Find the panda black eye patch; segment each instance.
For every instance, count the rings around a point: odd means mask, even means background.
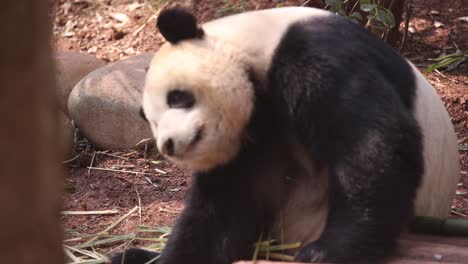
[[[180,90],[171,90],[167,95],[167,105],[172,108],[191,108],[195,103],[195,98],[191,92]]]

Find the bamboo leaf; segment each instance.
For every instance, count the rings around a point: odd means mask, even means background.
[[[132,233],[128,234],[119,236],[115,236],[108,238],[94,241],[90,243],[87,243],[83,245],[78,246],[77,248],[92,247],[99,245],[107,244],[130,239],[134,238],[136,236],[134,233]]]
[[[360,4],[363,5],[368,5],[373,4],[373,1],[371,0],[360,0]]]
[[[395,20],[393,15],[392,12],[385,8],[379,6],[378,9],[377,15],[377,19],[387,26],[391,28],[393,28],[395,25]]]
[[[301,244],[302,243],[296,242],[298,243],[291,243],[278,245],[272,246],[267,247],[269,248],[263,248],[260,250],[265,251],[268,249],[270,251],[277,251],[291,249],[299,248]]]
[[[330,6],[340,6],[343,2],[344,1],[338,0],[325,0],[325,3]]]
[[[360,9],[365,12],[369,12],[373,10],[378,6],[374,4],[361,4]]]
[[[359,21],[362,21],[363,19],[362,15],[358,12],[354,12],[349,16],[353,18],[354,18]]]

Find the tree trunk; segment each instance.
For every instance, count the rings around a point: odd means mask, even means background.
[[[393,46],[397,46],[398,42],[400,41],[402,36],[399,30],[400,23],[402,22],[404,10],[405,10],[405,0],[382,0],[382,6],[390,10],[394,16],[395,20],[395,27],[389,32],[387,37],[386,39],[387,43],[388,43]]]
[[[58,146],[54,100],[54,80],[50,44],[50,36],[48,18],[48,1],[38,0],[4,0],[0,9],[0,109],[2,124],[0,131],[0,211],[0,259],[0,263],[31,264],[45,263],[50,264],[64,263],[62,253],[60,219],[62,179],[58,159]]]

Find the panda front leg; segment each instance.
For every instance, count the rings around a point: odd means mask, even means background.
[[[208,208],[194,205],[189,201],[184,209],[172,229],[170,236],[166,245],[161,253],[157,252],[152,252],[136,248],[131,248],[123,252],[112,256],[111,260],[111,264],[144,264],[149,262],[155,264],[171,264],[194,263],[215,263],[208,260],[212,254],[210,250],[215,239],[213,236],[212,224],[210,213]]]
[[[262,228],[261,224],[262,218],[260,209],[252,207],[252,201],[247,197],[242,197],[242,192],[237,192],[236,197],[231,196],[236,188],[229,184],[225,185],[229,190],[221,188],[213,193],[206,193],[206,188],[201,194],[195,182],[196,190],[191,196],[187,205],[177,222],[171,234],[168,242],[157,264],[183,264],[192,263],[215,264],[230,264],[239,260],[251,259],[254,249],[254,243],[258,238]]]
[[[239,190],[242,186],[242,180],[233,179],[227,175],[223,178],[207,177],[203,180],[195,177],[184,209],[172,229],[168,242],[155,263],[160,264],[183,264],[192,263],[215,264],[230,264],[238,260],[251,259],[254,249],[254,243],[259,237],[262,220],[262,210],[253,206],[252,200],[247,192]],[[122,261],[122,253],[112,259],[112,264],[143,264],[157,255],[156,253],[135,249],[128,250],[129,257]]]
[[[359,159],[351,158],[330,165],[329,186],[329,213],[324,231],[318,240],[304,246],[296,256],[296,261],[302,262],[361,263],[381,263],[384,259],[392,254],[396,248],[398,236],[412,215],[413,201],[418,180],[421,173],[421,159],[420,154],[411,152],[411,146],[390,143],[377,156],[372,152],[367,152],[365,147],[360,147]],[[386,145],[377,144],[368,149]]]

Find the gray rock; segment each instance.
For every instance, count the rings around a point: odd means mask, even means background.
[[[57,91],[56,91],[59,107],[67,116],[69,115],[68,106],[68,98],[73,88],[81,79],[94,70],[106,65],[105,61],[96,58],[90,54],[71,51],[56,51],[55,58],[57,69],[56,75],[57,81]]]
[[[149,125],[139,116],[138,112],[141,106],[142,91],[146,74],[146,68],[148,67],[153,56],[153,53],[146,53],[131,58],[113,63],[99,69],[89,74],[77,84],[71,93],[69,98],[68,107],[71,116],[75,124],[89,141],[96,147],[102,149],[126,149],[133,148],[140,140],[153,137]]]

